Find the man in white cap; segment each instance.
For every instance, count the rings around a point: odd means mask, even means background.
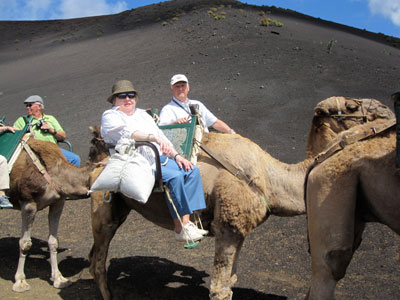
[[[190,122],[192,114],[191,111],[190,106],[197,105],[201,115],[201,119],[205,127],[203,131],[208,132],[208,127],[211,127],[220,132],[235,134],[235,131],[229,127],[226,123],[219,119],[201,102],[197,100],[188,99],[188,94],[190,89],[188,80],[186,76],[182,74],[176,74],[171,79],[170,85],[173,98],[168,104],[163,107],[160,113],[160,121],[159,125],[164,125],[181,124]]]
[[[58,141],[62,141],[66,139],[66,134],[61,126],[54,116],[45,114],[43,112],[44,106],[44,102],[41,96],[36,95],[32,95],[25,100],[24,103],[26,107],[28,115],[32,116],[32,120],[30,124],[30,130],[34,137],[40,140],[52,142],[57,144]],[[80,157],[76,154],[60,147],[61,150],[67,160],[71,163],[77,166],[80,166]],[[18,129],[23,129],[25,126],[25,121],[23,117],[19,117],[14,123],[14,127]]]

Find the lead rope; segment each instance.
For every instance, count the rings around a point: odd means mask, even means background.
[[[195,242],[190,235],[186,228],[185,228],[180,216],[176,208],[170,195],[170,191],[168,187],[165,185],[164,187],[165,193],[167,196],[169,202],[173,208],[178,218],[182,228],[181,230],[184,230],[185,232],[184,236],[186,240],[187,243],[183,246],[187,249],[191,249],[197,246],[200,243],[197,241]]]

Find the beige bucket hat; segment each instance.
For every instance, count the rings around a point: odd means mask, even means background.
[[[113,86],[112,87],[112,93],[107,99],[108,102],[112,103],[113,101],[114,96],[120,93],[135,92],[138,96],[138,92],[135,90],[133,85],[131,81],[127,80],[120,80],[116,82],[115,82]]]

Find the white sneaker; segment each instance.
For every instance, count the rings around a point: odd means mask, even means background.
[[[209,231],[208,233],[208,230],[206,230],[199,228],[193,223],[190,221],[188,222],[189,226],[194,227],[197,232],[204,236],[208,235]]]
[[[188,241],[188,242],[201,240],[203,237],[203,235],[196,231],[195,226],[194,227],[189,224],[191,223],[187,223],[182,229],[180,233],[176,233],[175,231],[175,239],[179,241]]]
[[[2,195],[1,197],[0,195],[0,208],[3,209],[8,209],[13,208],[13,206],[9,200],[9,199],[6,195]]]

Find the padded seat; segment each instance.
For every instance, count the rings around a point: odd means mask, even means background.
[[[196,125],[198,124],[197,116],[192,116],[192,119],[190,123],[159,126],[159,127],[170,141],[171,141],[174,147],[178,152],[178,153],[187,158],[191,158],[193,151],[194,141]],[[164,192],[163,182],[161,176],[161,167],[159,154],[156,147],[152,143],[148,142],[136,142],[136,147],[146,146],[151,147],[155,154],[156,162],[157,176],[153,192]],[[154,110],[150,112],[154,114]]]
[[[28,131],[29,127],[28,122],[29,124],[29,119],[26,117],[24,117],[26,123],[25,127],[21,130],[16,130],[15,133],[9,132],[2,132],[0,135],[0,154],[6,158],[8,163],[11,158],[19,143],[22,138]],[[5,117],[1,117],[0,122],[3,123],[5,119]]]

